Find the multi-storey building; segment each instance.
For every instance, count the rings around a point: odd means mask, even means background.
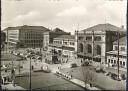
[[[1,32],[1,48],[3,48],[5,43],[6,38],[6,34],[2,31]]]
[[[73,56],[73,54],[75,50],[75,36],[73,35],[61,35],[61,36],[54,38],[53,43],[51,44],[49,44],[49,51],[54,50],[55,50],[59,53],[63,53],[61,54],[68,56]]]
[[[6,38],[6,34],[2,31],[1,32],[1,44],[5,42]]]
[[[9,47],[28,47],[32,48],[41,47],[43,46],[43,33],[46,31],[48,31],[48,29],[42,26],[31,26],[23,25],[25,26],[10,27],[7,28],[3,31],[6,33],[7,37],[6,36],[6,41]]]
[[[117,38],[117,32],[120,32],[120,37],[124,36],[126,33],[123,28],[120,28],[110,24],[100,24],[96,25],[92,27],[85,29],[81,31],[77,31],[75,32],[76,38],[75,36],[76,43],[75,41],[76,45],[75,50],[76,51],[78,56],[83,58],[92,60],[93,58],[93,61],[100,62],[102,61],[104,63],[106,59],[106,53],[107,51],[111,51],[113,48],[113,44],[112,44]]]
[[[44,46],[44,49],[48,50],[46,49],[48,49],[48,45],[53,43],[53,39],[59,36],[64,35],[70,35],[70,33],[65,32],[62,30],[58,28],[53,29],[55,30],[45,32],[44,35],[44,42],[43,40],[44,44],[43,42]]]
[[[106,64],[108,64],[108,66],[117,66],[118,64],[118,56],[119,58],[119,66],[125,68],[127,67],[127,47],[126,42],[127,44],[126,38],[127,40],[126,36],[119,39],[119,57],[118,54],[118,40],[114,41],[113,44],[113,50],[108,52],[107,53],[107,59]]]

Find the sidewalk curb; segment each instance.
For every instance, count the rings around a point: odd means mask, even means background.
[[[64,77],[61,77],[64,79],[74,84],[87,90],[102,90],[98,88],[93,86],[94,87],[90,87],[89,84],[86,84],[82,81],[78,79],[74,78],[68,79]],[[55,75],[57,75],[57,73],[55,73],[60,71],[56,71],[54,74]],[[64,73],[60,72],[60,73],[64,74],[65,75]]]

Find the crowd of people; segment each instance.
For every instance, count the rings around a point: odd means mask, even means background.
[[[15,71],[17,71],[13,68],[12,70],[11,68],[11,75],[9,76],[1,76],[1,84],[5,84],[10,82],[14,85],[12,86],[15,86],[15,76],[16,78]]]

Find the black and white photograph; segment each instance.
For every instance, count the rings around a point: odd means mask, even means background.
[[[13,90],[53,90],[111,90],[115,91],[119,90],[124,91],[128,90],[127,85],[127,25],[126,21],[127,17],[127,0],[1,0],[1,45],[0,78],[0,86],[1,90]]]

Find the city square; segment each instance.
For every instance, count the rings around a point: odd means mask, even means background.
[[[94,0],[93,1],[85,0],[64,1],[58,0],[38,0],[40,1],[32,0],[11,0],[13,1],[6,0],[2,0],[2,6],[1,45],[1,59],[0,63],[1,74],[0,76],[1,90],[65,90],[122,90],[127,90],[127,28],[125,17],[126,13],[125,7],[126,5],[126,1],[120,0],[115,1],[103,0],[104,1]]]

